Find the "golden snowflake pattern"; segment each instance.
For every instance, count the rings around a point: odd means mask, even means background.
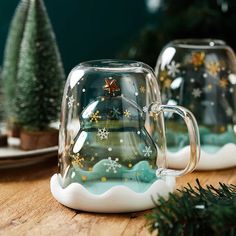
[[[197,67],[202,65],[204,62],[205,57],[205,53],[203,52],[194,52],[192,53],[191,62],[192,64]]]
[[[80,166],[78,167],[83,168],[84,167],[83,163],[85,159],[83,158],[85,157],[81,157],[79,153],[77,154],[73,154],[72,157],[72,165],[75,166]]]
[[[90,122],[96,122],[97,123],[99,118],[100,120],[101,118],[100,114],[99,116],[99,111],[95,111],[97,112],[91,113],[90,118]]]
[[[144,94],[146,90],[144,86],[141,86],[140,88],[140,92]]]
[[[127,110],[126,109],[123,113],[125,117],[130,118],[131,114],[131,112]]]
[[[227,79],[223,78],[219,80],[219,86],[224,89],[227,87],[228,83]]]
[[[206,67],[210,75],[211,74],[212,76],[216,76],[220,71],[220,63],[218,62],[208,62],[206,65]]]

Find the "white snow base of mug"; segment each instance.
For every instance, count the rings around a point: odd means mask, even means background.
[[[208,153],[202,150],[201,151],[201,157],[196,169],[199,170],[212,170],[228,168],[236,166],[236,145],[232,143],[230,143],[225,145],[216,152],[214,153]],[[190,151],[189,146],[187,146],[176,152],[173,153],[168,151],[167,155],[168,163],[168,167],[170,168],[174,168],[183,169],[186,165],[189,159]]]
[[[154,182],[148,189],[148,190],[142,193],[138,193],[125,186],[120,185],[113,187],[104,193],[102,194],[94,194],[90,192],[79,183],[73,183],[66,187],[67,188],[62,188],[60,184],[60,178],[59,174],[54,174],[51,179],[50,183],[51,189],[52,194],[56,200],[67,207],[79,210],[91,212],[110,213],[132,212],[145,210],[153,208],[155,205],[153,199],[157,202],[158,196],[162,196],[167,198],[169,193],[174,191],[175,187],[175,177],[165,177],[165,179],[159,179]]]

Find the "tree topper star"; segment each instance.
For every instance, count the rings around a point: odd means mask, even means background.
[[[120,89],[118,85],[117,86],[117,81],[114,79],[105,79],[105,83],[104,88],[105,91],[108,91],[109,94],[114,96],[115,92],[120,91]]]

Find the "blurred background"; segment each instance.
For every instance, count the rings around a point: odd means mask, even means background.
[[[145,62],[154,67],[156,62],[157,57],[162,47],[171,40],[178,38],[199,38],[203,37],[218,38],[225,40],[234,49],[236,49],[236,13],[236,0],[230,0],[138,0],[116,0],[112,1],[108,0],[99,1],[95,0],[72,0],[68,1],[64,0],[44,0],[56,34],[66,73],[77,64],[82,61],[95,59],[108,58],[123,58],[140,60]],[[2,62],[3,53],[9,25],[19,0],[0,0],[0,66]]]

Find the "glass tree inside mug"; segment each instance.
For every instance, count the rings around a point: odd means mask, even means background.
[[[73,69],[66,83],[62,105],[62,111],[59,146],[59,162],[62,187],[66,187],[72,183],[79,183],[92,193],[100,194],[117,185],[124,185],[137,192],[145,192],[160,176],[156,174],[157,169],[162,170],[166,167],[165,158],[165,132],[162,111],[166,108],[162,105],[157,82],[152,69],[148,66],[139,62],[112,60],[102,60],[82,63]],[[198,145],[197,130],[195,121],[191,114],[182,109],[181,111],[173,107],[168,107],[171,112],[181,113],[191,131],[190,136],[193,154],[189,164],[183,172],[192,171],[197,161]]]
[[[236,60],[235,55],[231,48],[221,40],[203,39],[184,39],[170,42],[162,51],[158,59],[156,67],[156,74],[161,84],[162,101],[167,104],[183,106],[192,111],[196,118],[200,129],[201,145],[202,150],[208,153],[216,153],[220,148],[229,143],[236,143],[235,127],[236,115],[236,99],[235,95],[236,73]],[[182,122],[178,117],[170,117],[167,123],[169,128],[167,132],[167,140],[170,151],[176,151],[181,149],[188,145],[188,141],[186,138],[186,131]]]

